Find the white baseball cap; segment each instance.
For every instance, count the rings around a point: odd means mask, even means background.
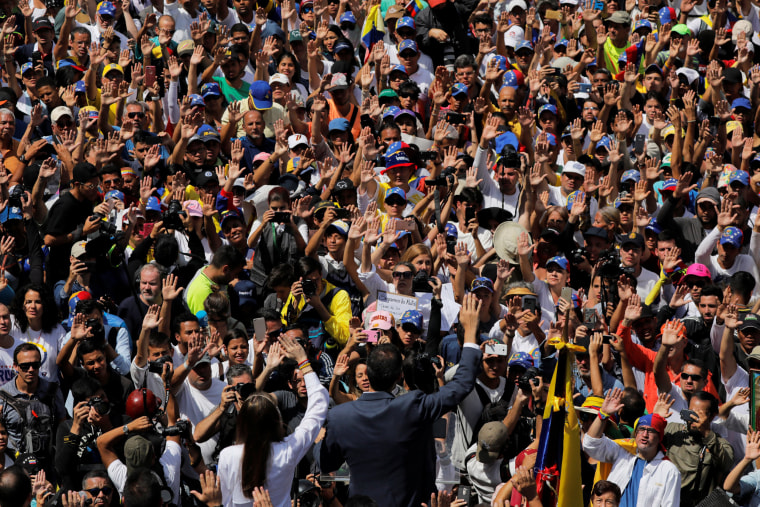
[[[293,149],[298,146],[304,144],[308,146],[309,142],[306,136],[302,134],[294,134],[288,137],[288,145],[289,149]]]

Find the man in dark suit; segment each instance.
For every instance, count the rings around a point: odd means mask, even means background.
[[[350,495],[367,495],[384,507],[418,507],[423,502],[427,503],[435,489],[435,453],[433,435],[433,422],[454,408],[473,388],[478,366],[482,355],[476,342],[480,304],[473,294],[466,294],[459,319],[465,329],[464,348],[457,372],[453,379],[436,393],[425,394],[417,389],[395,399],[390,392],[401,377],[402,359],[398,350],[392,345],[382,345],[374,348],[367,361],[367,371],[371,389],[354,402],[342,404],[329,411],[325,427],[326,432],[320,453],[322,473],[337,470],[345,460],[351,469]]]

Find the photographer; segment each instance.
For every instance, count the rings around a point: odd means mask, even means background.
[[[86,299],[78,302],[75,311],[75,319],[81,314],[80,326],[77,331],[77,338],[73,338],[74,326],[63,340],[63,345],[57,357],[56,362],[58,366],[64,373],[64,378],[71,378],[72,372],[67,372],[63,370],[72,366],[74,359],[73,352],[79,341],[83,340],[89,336],[94,337],[96,341],[103,344],[103,350],[109,366],[121,375],[128,375],[131,358],[131,340],[125,327],[114,327],[104,324],[104,312],[103,307],[99,302],[92,299]],[[83,330],[81,326],[84,326],[90,330]]]
[[[121,399],[114,404],[110,403],[105,391],[95,378],[84,377],[75,381],[72,385],[71,392],[73,400],[73,418],[62,422],[57,429],[55,467],[62,490],[77,490],[84,477],[95,468],[101,467],[101,457],[97,450],[96,440],[101,434],[123,424],[123,403]],[[111,408],[120,407],[119,415]]]
[[[215,463],[222,449],[235,444],[237,416],[245,399],[256,390],[253,375],[249,366],[241,364],[231,366],[226,375],[228,385],[222,390],[221,402],[213,411],[196,425],[193,434],[194,440],[200,444],[205,442],[211,438],[218,435],[215,449],[212,456]]]
[[[215,252],[210,264],[198,270],[184,292],[184,301],[190,311],[195,314],[203,309],[203,302],[215,290],[220,290],[226,293],[228,284],[236,278],[245,265],[245,259],[241,253],[230,245],[223,245]]]
[[[632,269],[631,277],[636,280],[636,293],[640,296],[642,300],[653,300],[652,306],[659,306],[659,290],[656,297],[651,297],[650,294],[656,287],[659,277],[654,273],[646,269],[641,266],[641,260],[645,245],[644,235],[634,232],[618,238],[618,243],[620,246],[620,267],[629,273]]]
[[[482,207],[483,201],[483,195],[478,188],[465,187],[454,199],[455,210],[457,221],[455,224],[458,234],[458,241],[465,243],[469,252],[472,252],[472,261],[475,262],[478,258],[483,256],[493,245],[492,233],[488,230],[480,226],[477,216]]]
[[[180,494],[181,438],[179,434],[164,436],[157,432],[153,422],[148,416],[143,416],[105,433],[97,438],[97,445],[104,465],[107,469],[110,478],[120,495],[123,495],[128,477],[132,476],[141,469],[149,469],[161,479],[162,485],[171,490],[172,498],[168,503],[179,504]],[[166,414],[166,426],[172,427],[177,425],[178,412],[173,395],[169,393]],[[126,438],[124,445],[125,462],[121,461],[115,450],[115,445]],[[172,365],[166,365],[162,376],[166,386],[171,383]]]
[[[91,253],[87,253],[87,241],[81,240],[74,243],[71,248],[69,273],[66,280],[60,280],[55,284],[54,291],[54,296],[57,308],[65,308],[70,296],[75,293],[81,291],[86,291],[92,294],[91,288],[92,274],[95,269],[95,256]]]

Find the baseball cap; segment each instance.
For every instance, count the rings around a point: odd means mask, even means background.
[[[663,184],[661,188],[661,192],[664,191],[674,191],[676,187],[678,182],[677,180],[673,178],[669,178],[663,182]]]
[[[403,6],[397,5],[391,5],[386,11],[384,19],[386,20],[393,19],[398,19],[404,16],[405,10]]]
[[[249,93],[253,100],[254,106],[257,110],[269,110],[273,105],[271,88],[268,82],[263,80],[257,80],[250,86]]]
[[[691,35],[691,31],[686,24],[677,24],[676,25],[672,27],[671,31],[678,34],[682,36]]]
[[[287,85],[289,82],[288,78],[284,74],[278,73],[276,73],[271,76],[269,80],[269,84],[271,85],[274,83],[278,83]]]
[[[470,291],[471,293],[479,289],[486,289],[492,293],[494,292],[493,287],[493,282],[488,278],[480,276],[474,279],[471,284]]]
[[[227,209],[222,212],[221,215],[220,225],[223,229],[225,223],[232,219],[237,219],[243,222],[245,226],[245,221],[243,217],[236,212],[232,210]]]
[[[389,330],[393,325],[393,316],[389,312],[385,311],[376,311],[370,316],[369,321],[369,329],[374,329]]]
[[[742,97],[738,97],[732,101],[731,106],[732,109],[743,108],[751,111],[752,107],[750,102],[748,98]]]
[[[190,217],[203,217],[202,208],[200,203],[196,200],[187,200],[183,202],[183,207],[184,209]]]
[[[214,141],[220,142],[220,136],[218,130],[214,127],[204,123],[193,137],[199,137],[201,141],[205,142]]]
[[[692,276],[711,279],[711,275],[709,269],[703,264],[697,263],[693,263],[687,267],[684,277]]]
[[[157,197],[153,196],[149,197],[145,207],[146,211],[152,211],[161,212],[162,210],[160,203]]]
[[[221,89],[217,83],[205,83],[201,88],[201,96],[205,99],[209,97],[218,97],[222,96]]]
[[[584,238],[592,237],[596,237],[604,239],[609,241],[609,237],[607,231],[607,230],[600,227],[589,227],[583,234]]]
[[[516,8],[520,8],[525,11],[527,11],[527,5],[525,1],[523,0],[513,0],[507,5],[506,12],[511,12]]]
[[[210,183],[214,183],[218,184],[219,182],[217,175],[212,171],[208,170],[201,173],[196,177],[195,186],[198,187],[204,187]]]
[[[392,168],[408,166],[412,166],[414,165],[407,154],[404,150],[398,150],[390,155],[386,156],[386,168],[384,172],[386,172]]]
[[[635,232],[631,232],[630,234],[624,235],[618,237],[618,243],[622,246],[629,244],[633,244],[635,246],[639,248],[643,248],[645,244],[645,240],[643,235]]]
[[[729,178],[728,182],[729,186],[734,182],[738,182],[745,186],[749,186],[749,174],[745,171],[741,170],[737,170],[732,172]]]
[[[335,45],[333,49],[333,53],[336,54],[341,53],[339,52],[347,50],[352,51],[353,49],[352,47],[347,41],[343,40],[339,40]]]
[[[387,190],[385,194],[385,202],[387,202],[391,197],[395,196],[401,199],[405,202],[407,202],[406,194],[405,194],[404,190],[399,187],[392,187]]]
[[[719,242],[721,246],[727,244],[736,248],[741,248],[743,239],[743,235],[742,230],[736,227],[730,226],[725,228],[721,234]]]
[[[118,64],[117,64],[111,63],[113,64],[106,65],[103,70],[102,75],[103,77],[107,76],[109,72],[114,71],[114,70],[119,72],[123,75],[124,75],[124,71],[122,67]]]
[[[73,171],[73,176],[72,181],[79,183],[85,183],[97,177],[97,170],[95,166],[87,162],[79,162],[74,166]]]
[[[288,137],[288,148],[293,149],[300,145],[305,145],[308,147],[309,143],[307,137],[302,134],[293,134]]]
[[[524,84],[524,77],[523,73],[516,69],[513,69],[505,73],[503,80],[503,86],[508,86],[514,88],[518,88]]]
[[[70,58],[65,58],[63,59],[58,61],[57,66],[57,68],[68,67],[72,67],[84,73],[86,69],[79,65]]]
[[[33,32],[37,32],[39,30],[47,29],[54,30],[54,25],[45,17],[35,19],[32,25]]]
[[[116,9],[113,3],[109,1],[103,1],[98,4],[96,9],[98,14],[102,15],[106,15],[114,17],[116,13]]]
[[[476,455],[477,460],[482,463],[493,463],[501,456],[509,438],[509,431],[506,426],[502,421],[492,421],[483,425],[478,433],[477,439],[478,439]]]
[[[344,191],[355,191],[356,188],[351,179],[345,178],[338,181],[333,190],[333,194],[338,193]]]
[[[611,152],[611,142],[610,137],[605,135],[596,143],[595,149],[603,148],[609,152],[610,150]]]
[[[696,70],[684,67],[680,67],[676,72],[676,75],[684,78],[687,84],[691,85],[699,78],[699,74]]]
[[[57,123],[59,119],[65,116],[70,116],[73,120],[74,116],[70,108],[66,106],[57,106],[52,112],[50,118],[52,123]]]
[[[177,50],[177,55],[192,54],[195,49],[195,45],[193,40],[187,39],[179,43]]]
[[[468,87],[465,85],[461,83],[455,83],[452,87],[451,92],[452,96],[463,95],[467,96],[468,92]]]
[[[652,428],[656,430],[660,437],[660,441],[662,441],[664,435],[664,431],[667,424],[667,422],[663,417],[658,414],[648,414],[637,419],[634,428],[634,432],[642,427],[648,427]]]
[[[8,205],[0,214],[0,223],[4,224],[10,220],[22,220],[23,216],[21,212],[21,208],[16,206],[12,206]]]
[[[391,67],[390,73],[397,72],[401,72],[406,75],[408,76],[408,75],[404,66],[399,64],[398,64]]]
[[[124,193],[119,190],[115,189],[107,192],[104,196],[104,201],[105,201],[112,198],[117,199],[124,202],[125,198]]]
[[[579,198],[583,195],[583,191],[579,190],[576,190],[568,195],[567,200],[567,210],[571,210],[576,200],[581,199]]]
[[[607,20],[608,22],[617,24],[626,25],[631,25],[631,18],[629,13],[625,11],[615,11]]]
[[[557,107],[552,104],[545,104],[539,108],[537,116],[539,116],[540,117],[542,113],[547,111],[553,113],[554,115],[558,115]]]
[[[652,24],[647,20],[646,19],[642,19],[635,22],[634,27],[634,31],[635,31],[641,28],[648,28],[649,30],[653,30]]]
[[[458,231],[455,225],[451,223],[446,223],[445,228],[445,233],[446,237],[458,238]]]
[[[348,120],[344,118],[336,118],[331,120],[328,125],[328,130],[330,134],[334,131],[346,132],[350,130],[350,125]]]
[[[546,262],[546,264],[547,268],[549,264],[555,264],[557,265],[564,270],[568,270],[569,264],[569,263],[568,259],[563,256],[556,256],[551,258]]]
[[[668,23],[672,23],[673,20],[677,20],[678,16],[674,8],[668,7],[662,7],[658,12],[660,20],[660,24],[663,25]]]
[[[356,24],[356,20],[355,16],[352,11],[345,11],[344,14],[340,16],[339,20],[339,24],[347,23],[351,23]]]
[[[659,235],[663,230],[663,229],[657,220],[656,217],[652,217],[649,222],[645,227],[645,231],[649,231],[657,235]]]
[[[394,120],[397,119],[402,116],[409,116],[413,118],[414,119],[416,119],[416,116],[414,112],[408,109],[399,109],[394,115]]]
[[[405,39],[399,44],[398,49],[398,53],[401,53],[406,50],[411,50],[415,52],[415,54],[419,52],[416,41],[412,39]]]
[[[697,196],[696,201],[697,204],[703,201],[708,200],[716,205],[720,205],[721,200],[719,191],[714,187],[709,187],[700,191]]]
[[[508,363],[508,367],[518,366],[522,367],[526,369],[534,366],[533,357],[529,354],[525,352],[514,352],[510,357]]]
[[[743,83],[744,79],[742,72],[738,68],[732,67],[728,67],[723,70],[724,81],[730,84],[734,84]]]
[[[401,18],[396,22],[396,32],[401,28],[405,28],[416,29],[413,17],[405,16]]]
[[[338,72],[333,74],[329,90],[334,91],[347,89],[349,84],[349,80],[346,74]]]
[[[303,38],[298,29],[295,29],[290,31],[289,36],[289,41],[290,43],[297,42],[302,42]]]
[[[423,314],[416,310],[407,310],[402,316],[399,323],[402,327],[406,326],[413,326],[417,332],[421,332],[423,328]]]
[[[562,173],[565,174],[577,174],[585,177],[586,170],[585,165],[579,162],[575,161],[569,161],[564,165]]]
[[[347,236],[350,227],[348,223],[342,220],[336,220],[329,225],[327,229],[334,228],[342,235]]]
[[[627,181],[639,182],[641,178],[640,172],[636,170],[629,170],[624,172],[621,178],[621,183]]]
[[[760,316],[754,313],[748,312],[740,312],[740,315],[742,315],[742,320],[740,324],[737,329],[740,331],[743,331],[747,329],[753,328],[760,331]]]

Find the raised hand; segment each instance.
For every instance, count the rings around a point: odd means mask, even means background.
[[[151,305],[147,311],[144,317],[143,322],[143,329],[156,329],[160,324],[160,305]]]
[[[670,410],[675,401],[669,394],[663,392],[658,395],[658,399],[653,408],[652,412],[661,416],[665,419],[669,418],[673,414]]]
[[[613,415],[618,413],[623,407],[622,399],[623,393],[619,388],[615,388],[608,392],[602,405],[600,409],[602,413],[603,412],[609,415]]]

